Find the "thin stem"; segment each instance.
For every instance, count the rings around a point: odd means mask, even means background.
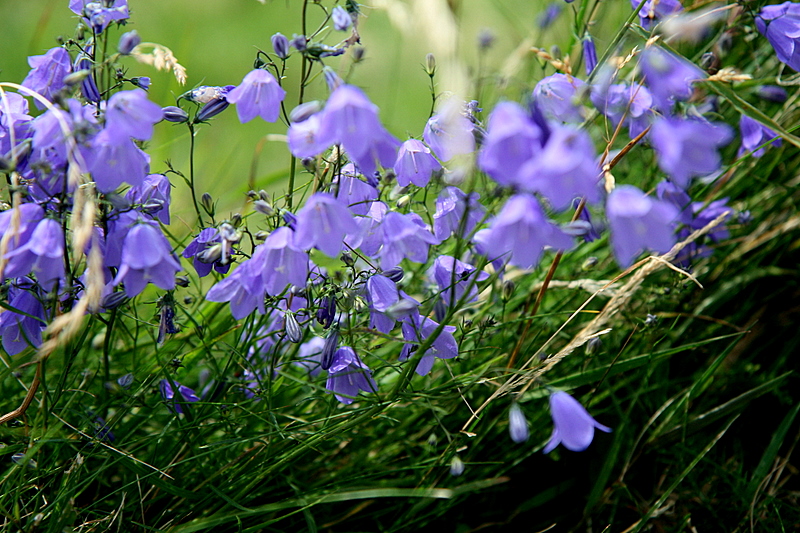
[[[204,228],[204,224],[197,199],[196,195],[194,175],[194,159],[195,137],[195,132],[194,125],[191,121],[187,122],[189,128],[190,134],[189,174],[189,182],[192,198],[194,208],[198,218],[198,222],[201,229]]]

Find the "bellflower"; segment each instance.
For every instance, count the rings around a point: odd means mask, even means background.
[[[730,127],[723,123],[712,123],[702,120],[670,118],[662,117],[654,121],[650,135],[650,140],[657,154],[660,168],[681,188],[687,188],[692,177],[709,175],[721,167],[721,157],[718,150],[730,142],[732,138]]]
[[[476,283],[488,279],[489,274],[483,271],[479,271],[473,266],[462,262],[451,256],[444,255],[436,258],[433,265],[427,275],[435,280],[441,292],[443,302],[448,306],[460,300],[469,286],[471,286],[466,301],[472,302],[477,300],[478,291]]]
[[[573,246],[573,240],[569,235],[547,220],[543,211],[536,198],[528,194],[518,194],[510,198],[497,216],[492,219],[490,228],[479,231],[474,237],[479,250],[491,260],[500,259],[525,270],[537,266],[546,245],[561,250],[570,250]]]
[[[33,56],[28,57],[28,63],[32,69],[23,81],[21,85],[38,93],[48,100],[52,101],[57,93],[65,87],[64,79],[71,71],[71,60],[68,52],[63,48],[56,46],[43,55]],[[34,103],[38,109],[44,109],[45,106],[35,99]]]
[[[130,188],[126,194],[126,200],[133,205],[141,205],[141,210],[150,215],[157,215],[158,220],[165,225],[170,225],[170,217],[169,210],[171,198],[171,185],[167,177],[163,174],[149,174],[141,184]]]
[[[350,15],[344,7],[340,6],[333,7],[331,14],[331,18],[333,22],[335,30],[340,31],[345,31],[349,28],[352,23],[352,19]]]
[[[180,264],[174,256],[169,243],[155,222],[146,222],[142,221],[132,227],[125,237],[122,248],[121,265],[114,281],[115,285],[124,281],[126,294],[131,298],[139,294],[150,281],[163,290],[171,290],[175,288],[175,275],[181,268]]]
[[[544,134],[537,124],[531,120],[524,108],[515,102],[502,102],[497,105],[489,116],[487,132],[477,159],[478,166],[499,184],[508,187],[519,186],[522,182],[519,172],[522,166],[540,152],[544,141]]]
[[[418,362],[415,372],[422,376],[427,375],[432,370],[435,358],[450,359],[458,356],[458,345],[453,335],[456,330],[455,326],[445,326],[438,335]],[[421,317],[418,313],[404,319],[402,328],[403,336],[407,341],[423,344],[433,334],[440,324],[427,317]],[[420,346],[410,344],[406,344],[399,357],[399,361],[404,361],[412,357]]]
[[[367,280],[365,294],[370,310],[370,327],[384,333],[389,333],[394,327],[396,320],[386,314],[400,299],[400,294],[395,282],[383,275],[373,275]]]
[[[347,164],[341,171],[340,175],[335,178],[333,182],[336,192],[336,198],[345,205],[349,207],[350,211],[355,215],[365,216],[369,211],[372,204],[378,197],[378,192],[376,188],[358,178],[354,168],[352,164]]]
[[[679,216],[679,210],[670,203],[648,197],[636,187],[629,185],[622,185],[616,187],[608,196],[606,211],[610,227],[612,248],[617,261],[623,268],[627,268],[642,251],[647,249],[660,253],[667,253],[676,242],[672,224]]]
[[[611,122],[615,129],[621,120],[625,119],[629,130],[629,136],[633,139],[648,127],[653,117],[653,97],[648,89],[637,83],[629,84],[613,84],[602,89],[595,87],[591,95],[591,99],[596,108],[606,116]]]
[[[656,193],[659,199],[672,205],[678,210],[679,214],[675,222],[687,225],[691,224],[693,218],[692,201],[690,196],[682,189],[673,183],[667,180],[663,180],[656,186]]]
[[[479,200],[480,196],[476,193],[466,194],[457,187],[451,186],[443,189],[436,201],[436,210],[434,216],[434,233],[439,242],[449,238],[451,234],[456,234],[463,238],[470,234],[483,217],[485,213],[485,209]]]
[[[86,99],[96,104],[102,99],[92,73],[93,66],[91,60],[85,54],[81,53],[77,57],[74,64],[74,71],[86,70],[89,72],[81,83],[81,92]]]
[[[287,37],[282,34],[278,32],[271,37],[271,42],[274,51],[277,56],[282,59],[286,59],[289,54],[289,42]]]
[[[134,186],[140,185],[145,179],[149,165],[149,157],[128,137],[123,137],[107,127],[94,137],[89,144],[81,149],[82,153],[99,191],[105,193],[112,192],[124,182]]]
[[[589,77],[596,67],[598,62],[596,47],[590,33],[585,33],[582,41],[582,45],[584,60],[586,75]]]
[[[529,436],[528,422],[524,414],[518,404],[516,402],[512,404],[509,413],[509,431],[511,439],[516,443],[521,443],[527,441]]]
[[[162,120],[163,114],[161,107],[149,100],[145,91],[140,88],[128,91],[121,91],[113,95],[109,100],[106,112],[106,128],[113,135],[118,135],[122,137],[131,137],[138,140],[149,140],[153,134],[153,125]]]
[[[182,385],[178,382],[173,380],[174,385],[177,386],[180,398],[177,398],[170,381],[166,379],[162,379],[159,383],[159,389],[162,397],[171,411],[177,414],[181,414],[184,412],[181,404],[195,403],[200,400],[193,389]]]
[[[423,139],[441,161],[447,161],[457,156],[473,152],[475,148],[475,139],[473,133],[474,125],[461,111],[459,102],[451,99],[439,113],[432,116],[428,121],[423,132]]]
[[[327,149],[330,145],[328,140],[320,137],[319,132],[322,115],[318,113],[311,116],[302,121],[294,122],[290,125],[287,133],[288,145],[291,152],[294,156],[302,159],[319,155]]]
[[[684,101],[689,99],[693,93],[692,82],[706,78],[705,73],[696,66],[685,59],[654,45],[646,47],[641,56],[640,65],[646,83],[652,95],[655,106],[663,112],[670,113],[674,101]]]
[[[599,182],[601,174],[591,138],[584,130],[571,126],[554,125],[546,144],[540,153],[525,164],[519,171],[524,189],[539,192],[547,198],[555,210],[561,211],[569,207],[575,197],[584,197],[589,204],[599,202],[601,193]]]
[[[560,391],[556,391],[550,395],[549,401],[554,427],[551,437],[544,449],[544,453],[548,453],[561,444],[570,451],[583,451],[588,448],[593,439],[595,429],[605,432],[611,432],[611,428],[598,423],[579,402],[567,393]]]
[[[269,235],[263,244],[259,245],[251,260],[257,264],[261,265],[262,271],[262,278],[266,292],[271,295],[276,296],[280,294],[290,285],[304,288],[309,272],[309,255],[295,245],[295,232],[285,226],[277,229]]]
[[[403,143],[398,151],[397,157],[394,167],[398,185],[405,187],[412,183],[420,187],[427,185],[430,180],[432,173],[441,170],[442,166],[431,153],[430,149],[421,142],[415,139],[409,139]]]
[[[206,295],[206,300],[216,302],[230,302],[231,315],[237,320],[243,318],[251,313],[257,308],[261,314],[265,314],[265,304],[266,290],[263,279],[263,265],[251,260],[246,260],[239,265],[234,272],[213,286]]]
[[[338,401],[347,405],[352,403],[360,391],[373,392],[377,391],[377,386],[372,376],[372,372],[359,358],[353,349],[348,346],[344,346],[335,351],[328,371],[329,373],[326,385],[326,389],[334,394]]]
[[[669,16],[683,11],[683,8],[679,0],[647,0],[638,13],[642,27],[648,30],[652,28],[653,24]],[[638,7],[640,0],[631,0],[631,4],[634,10]]]
[[[75,14],[81,15],[85,18],[96,33],[101,33],[113,22],[119,22],[129,19],[129,12],[127,0],[100,1],[86,0],[70,0],[69,7]]]
[[[416,213],[402,214],[395,212],[388,212],[380,225],[383,236],[383,245],[379,253],[382,269],[387,270],[397,266],[404,257],[423,264],[428,258],[428,248],[430,244],[438,244],[438,240],[426,227],[421,218]]]
[[[395,163],[397,149],[400,144],[381,124],[378,117],[378,108],[367,97],[362,90],[352,85],[342,84],[331,93],[322,115],[317,137],[319,142],[325,142],[327,146],[341,144],[351,159],[365,175],[372,175],[377,168],[376,162],[388,169]]]
[[[789,66],[796,71],[800,72],[800,4],[790,1],[781,4],[764,6],[755,19],[756,27],[759,32],[766,37],[775,50],[779,60]]]
[[[580,93],[586,84],[581,80],[572,76],[557,73],[540,80],[535,87],[533,93],[533,99],[546,118],[563,122],[578,123],[584,120],[584,112],[579,100]]]
[[[297,227],[294,240],[297,247],[306,250],[316,247],[330,257],[335,257],[341,252],[345,235],[357,232],[358,227],[351,213],[346,206],[327,193],[316,193],[307,200],[305,205],[297,214]]]
[[[764,153],[767,147],[772,146],[781,146],[782,140],[773,130],[763,125],[757,121],[745,115],[741,115],[739,124],[742,140],[740,148],[736,154],[740,157],[746,153],[751,152],[753,157],[760,158]],[[769,146],[760,146],[769,142]]]
[[[64,277],[64,234],[61,225],[57,220],[50,218],[45,218],[38,223],[25,244],[6,254],[8,261],[4,275],[8,277],[18,277],[33,273],[36,277],[37,281],[46,292],[52,290],[56,283]]]
[[[217,258],[213,261],[209,261],[213,256],[205,253],[209,248],[217,245],[221,246],[221,238],[217,228],[210,227],[202,230],[190,243],[185,249],[182,255],[185,258],[193,258],[193,265],[197,273],[201,277],[205,277],[211,272],[212,268],[222,274],[226,274],[230,268],[230,262],[223,264]]]
[[[28,245],[34,231],[44,216],[44,211],[39,205],[31,203],[26,203],[0,213],[0,238],[4,238],[8,232],[12,232],[6,244],[6,258],[18,248]],[[8,276],[3,272],[3,278]]]
[[[245,123],[258,116],[268,122],[276,122],[279,116],[282,102],[285,98],[286,92],[279,84],[272,74],[263,69],[255,69],[246,75],[240,85],[230,91],[226,97],[227,101],[236,105],[240,122]]]
[[[6,309],[0,316],[0,335],[3,347],[8,354],[12,356],[21,352],[29,346],[38,347],[42,342],[42,333],[46,326],[44,310],[42,304],[32,291],[27,289],[32,288],[29,280],[23,278],[23,282],[18,284],[12,284],[9,289],[8,300],[10,307],[23,311],[27,315],[21,315]]]

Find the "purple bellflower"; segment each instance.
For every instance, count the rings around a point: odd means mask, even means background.
[[[165,225],[170,225],[170,216],[169,211],[171,196],[171,185],[167,177],[163,174],[149,174],[141,184],[130,188],[126,194],[126,199],[130,204],[141,206],[141,210],[150,215],[157,215],[157,219]]]
[[[417,365],[415,372],[422,376],[427,375],[432,370],[435,358],[450,359],[458,356],[458,345],[453,335],[456,330],[455,326],[445,326],[422,356]],[[416,313],[404,319],[402,328],[403,336],[407,341],[423,344],[432,335],[439,326],[437,322],[427,317],[421,317]],[[404,361],[411,358],[418,349],[418,345],[406,344],[400,353],[399,360]]]
[[[477,225],[484,218],[485,210],[479,200],[480,196],[476,193],[466,194],[457,187],[451,186],[443,189],[436,201],[436,210],[434,216],[434,233],[438,241],[443,241],[453,234],[458,235],[463,238],[470,234]]]
[[[32,56],[28,57],[28,63],[32,69],[23,81],[22,85],[40,94],[49,100],[53,100],[55,95],[65,87],[64,79],[71,71],[71,60],[69,54],[64,48],[58,47],[50,49],[45,55]],[[45,107],[37,100],[33,102],[39,110]]]
[[[551,437],[544,449],[544,453],[548,453],[562,443],[568,450],[577,452],[586,450],[592,442],[595,429],[605,432],[611,432],[611,428],[598,423],[579,402],[567,393],[560,391],[556,391],[550,395],[549,401],[554,427]]]
[[[583,57],[585,66],[585,71],[587,76],[590,76],[596,67],[598,62],[596,47],[590,34],[586,32],[582,40]]]
[[[655,106],[664,113],[670,113],[674,101],[686,101],[692,96],[693,92],[692,82],[706,78],[705,73],[696,66],[685,59],[654,45],[646,47],[641,56],[640,65],[646,83],[652,95]]]
[[[560,211],[568,208],[575,197],[584,197],[589,204],[600,202],[601,192],[599,184],[601,173],[590,136],[583,130],[573,126],[553,125],[548,140],[540,154],[528,161],[519,171],[524,189],[539,192],[547,198],[555,210]]]
[[[289,54],[289,42],[287,37],[282,34],[278,32],[271,37],[271,42],[274,51],[277,56],[281,59],[286,59]]]
[[[159,383],[159,388],[162,398],[167,404],[168,408],[173,412],[180,415],[184,412],[181,404],[193,403],[201,400],[192,389],[182,385],[178,382],[173,380],[174,385],[177,386],[180,398],[177,398],[170,381],[166,379],[162,379]]]
[[[676,242],[672,224],[679,218],[679,211],[675,206],[668,202],[650,198],[637,188],[630,185],[622,185],[615,188],[608,196],[606,211],[610,227],[612,248],[617,261],[623,268],[627,268],[642,251],[647,249],[660,253],[667,253]]]
[[[6,254],[8,261],[4,274],[8,277],[20,277],[32,272],[36,277],[37,281],[46,292],[53,289],[56,283],[64,277],[64,235],[62,227],[57,220],[50,218],[45,218],[38,223],[27,241],[21,246]]]
[[[129,19],[129,12],[127,0],[106,0],[102,1],[90,0],[70,0],[69,7],[73,12],[84,17],[96,33],[101,33],[113,22],[120,22]]]
[[[755,19],[756,27],[759,32],[766,37],[775,50],[779,60],[789,66],[796,71],[800,72],[800,4],[792,1],[788,1],[781,4],[764,6]]]
[[[345,235],[357,232],[359,228],[348,208],[328,193],[316,193],[307,200],[305,205],[297,214],[297,226],[294,240],[297,247],[306,250],[316,247],[330,257],[335,257],[341,252]]]
[[[317,156],[326,150],[330,145],[329,141],[320,137],[319,133],[322,114],[318,113],[309,117],[302,121],[292,122],[287,133],[288,144],[291,152],[294,156],[302,159]]]
[[[377,391],[377,386],[372,376],[372,372],[359,358],[353,349],[348,346],[344,346],[335,351],[328,371],[329,373],[325,389],[332,392],[338,401],[347,405],[352,403],[360,391],[373,392]]]
[[[478,166],[499,184],[508,187],[519,186],[523,183],[519,172],[523,165],[540,152],[544,139],[544,134],[537,124],[532,121],[524,108],[515,102],[500,102],[494,109],[489,117],[487,133],[477,160]]]
[[[760,158],[769,146],[781,146],[782,140],[773,130],[763,125],[757,121],[745,115],[741,115],[739,124],[742,140],[741,145],[737,153],[739,157],[751,151],[754,158]],[[761,146],[769,142],[768,146]]]
[[[653,24],[670,16],[683,11],[683,7],[679,0],[647,0],[638,13],[642,27],[648,30],[652,28]],[[631,4],[634,9],[638,7],[640,0],[631,0]]]
[[[2,346],[9,355],[16,355],[29,346],[38,347],[42,342],[42,333],[46,326],[44,310],[42,304],[32,291],[28,290],[21,285],[31,288],[30,281],[23,278],[23,282],[18,285],[13,283],[9,289],[8,302],[12,308],[22,311],[27,315],[21,315],[9,310],[4,311],[0,316],[0,336],[2,340]]]
[[[124,182],[134,186],[140,185],[145,179],[149,166],[149,156],[145,153],[128,137],[122,137],[107,127],[94,137],[81,151],[99,191],[106,193],[112,192]]]
[[[5,238],[8,233],[11,233],[6,245],[6,258],[13,254],[17,248],[26,246],[29,242],[34,231],[44,216],[44,211],[38,204],[26,203],[0,213],[0,238]],[[9,276],[3,271],[3,279]]]
[[[213,286],[206,295],[206,300],[216,302],[230,302],[231,315],[237,320],[243,318],[251,313],[257,308],[261,314],[265,314],[265,302],[266,290],[263,279],[263,266],[250,259],[242,262],[234,272]]]
[[[680,223],[687,225],[691,224],[693,218],[692,201],[690,197],[684,190],[668,180],[663,180],[656,186],[656,194],[660,200],[670,203],[678,210],[679,214],[676,220],[674,221],[676,225]]]
[[[558,73],[547,77],[538,82],[533,91],[533,99],[546,118],[562,122],[579,123],[584,119],[583,109],[579,101],[579,95],[586,84],[581,79]]]
[[[423,139],[441,161],[448,161],[457,156],[473,152],[475,148],[475,138],[473,133],[474,125],[461,111],[459,104],[451,99],[439,113],[432,116],[428,121],[423,132]]]
[[[592,90],[591,99],[596,108],[610,120],[614,128],[625,118],[629,131],[629,136],[634,139],[649,126],[653,117],[653,98],[649,90],[643,86],[636,83],[629,84],[614,84],[607,87],[603,90]]]
[[[394,327],[396,322],[395,318],[389,316],[386,312],[393,308],[400,300],[400,293],[395,282],[383,275],[373,275],[367,280],[365,294],[370,310],[370,327],[384,333],[389,333]]]
[[[325,107],[316,139],[329,145],[341,144],[350,158],[365,175],[371,175],[377,170],[377,163],[389,169],[396,162],[396,152],[401,142],[395,138],[383,127],[378,117],[378,108],[367,97],[362,90],[352,85],[342,84],[332,92]]]
[[[206,253],[209,249],[217,245],[221,246],[221,238],[217,228],[204,228],[190,243],[185,249],[182,255],[185,258],[193,258],[193,266],[200,277],[204,277],[211,273],[212,268],[222,274],[226,274],[230,268],[230,261],[224,264],[220,261],[221,255],[212,254]]]
[[[551,1],[544,11],[540,12],[537,18],[537,24],[540,29],[545,29],[552,25],[560,15],[563,9],[563,3],[560,1]]]
[[[518,194],[510,198],[497,216],[492,219],[490,228],[479,231],[474,237],[479,250],[491,260],[499,259],[524,269],[529,269],[537,266],[546,245],[561,250],[570,250],[573,246],[573,239],[565,232],[547,220],[543,211],[536,198],[528,194]]]
[[[253,254],[251,261],[261,264],[264,287],[267,293],[274,296],[281,294],[290,284],[299,287],[304,287],[309,273],[309,255],[294,244],[296,233],[286,226],[277,229],[268,236],[264,243],[258,246],[258,252]]]
[[[442,301],[448,306],[460,300],[470,285],[471,285],[466,302],[472,302],[477,300],[478,291],[476,283],[488,279],[489,274],[483,271],[479,271],[473,266],[462,262],[450,256],[444,255],[436,258],[433,265],[427,274],[435,280],[442,294]]]
[[[365,216],[369,211],[372,204],[378,197],[378,190],[374,187],[366,182],[358,178],[353,165],[348,163],[342,169],[340,175],[333,180],[333,186],[337,200],[348,206],[350,210],[354,215]]]
[[[403,143],[398,151],[397,157],[394,167],[398,185],[405,187],[412,183],[420,187],[427,185],[430,180],[432,174],[437,171],[441,170],[442,166],[431,153],[430,149],[421,142],[415,139],[409,139]]]
[[[650,135],[651,142],[657,154],[660,168],[681,188],[687,188],[692,177],[710,175],[721,167],[721,158],[718,149],[729,143],[733,137],[731,129],[725,123],[712,123],[702,120],[662,117],[654,121]]]
[[[240,85],[230,91],[226,97],[227,101],[236,105],[240,122],[245,123],[258,116],[268,122],[276,122],[279,116],[282,102],[285,98],[286,92],[279,84],[272,74],[263,69],[255,69],[246,75]]]
[[[156,222],[141,221],[129,229],[122,246],[121,265],[114,281],[115,285],[124,281],[126,294],[131,298],[139,294],[150,281],[163,290],[171,290],[175,288],[175,275],[181,268],[180,264],[174,255],[168,242]]]
[[[90,73],[81,81],[81,92],[86,99],[96,104],[100,102],[101,96],[93,76],[91,72],[93,67],[91,60],[85,54],[81,53],[77,57],[74,64],[74,71],[86,70]]]
[[[420,216],[414,213],[402,214],[395,212],[388,212],[381,223],[381,228],[383,235],[383,245],[379,253],[381,261],[381,268],[385,270],[391,269],[399,265],[400,261],[404,258],[424,264],[428,257],[428,248],[430,244],[438,244],[438,240],[425,225]]]
[[[333,22],[335,30],[340,31],[345,31],[349,28],[353,21],[350,15],[344,7],[340,6],[333,7],[331,14],[331,18]]]

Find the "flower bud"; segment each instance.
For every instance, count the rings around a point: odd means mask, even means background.
[[[272,216],[275,212],[269,202],[260,199],[254,202],[254,209],[260,213],[266,216]]]
[[[300,52],[306,51],[308,40],[304,35],[300,35],[294,34],[292,39],[289,44],[293,47]]]
[[[345,83],[338,74],[331,68],[327,66],[323,68],[323,75],[330,91],[333,91],[343,84]]]
[[[593,337],[587,342],[586,346],[585,351],[587,355],[592,355],[598,352],[602,344],[602,341],[600,337]]]
[[[504,300],[508,301],[513,295],[515,291],[515,283],[511,280],[505,280],[502,286],[502,296]]]
[[[428,53],[426,56],[425,66],[425,70],[429,77],[433,77],[435,73],[436,67],[436,62],[435,57],[433,53]]]
[[[188,113],[179,107],[175,106],[169,106],[162,108],[162,112],[164,120],[175,123],[185,123],[188,119]]]
[[[176,276],[175,281],[176,285],[184,288],[189,286],[190,285],[190,281],[188,277],[184,276]]]
[[[130,79],[131,83],[142,89],[147,90],[149,89],[151,82],[151,78],[142,76],[143,77],[135,77]]]
[[[129,55],[137,45],[141,43],[141,38],[136,30],[132,30],[121,35],[118,46],[118,52],[122,55]]]
[[[270,233],[266,231],[258,231],[254,236],[255,240],[263,241],[268,237]]]
[[[516,402],[512,404],[509,413],[509,431],[511,439],[516,443],[521,443],[527,441],[529,436],[528,423],[526,417],[519,406]]]
[[[213,216],[215,209],[214,202],[212,197],[207,191],[201,195],[200,204],[209,215]]]
[[[351,267],[355,264],[355,261],[351,253],[347,251],[344,251],[341,256],[341,260],[346,266]]]
[[[75,71],[69,74],[63,78],[63,83],[67,85],[72,86],[83,82],[91,73],[91,71],[87,69],[83,69]]]
[[[322,104],[318,101],[309,101],[311,102],[306,102],[295,107],[289,114],[289,120],[293,123],[303,122],[322,109]]]
[[[194,119],[195,124],[206,121],[224,111],[230,104],[225,98],[215,98],[203,106]]]
[[[447,306],[441,298],[437,298],[434,307],[434,317],[436,321],[440,323],[443,322],[446,317],[447,313]]]
[[[400,267],[394,267],[394,268],[382,271],[382,275],[388,278],[394,282],[397,283],[401,281],[404,275],[404,270]]]
[[[284,330],[288,340],[293,343],[298,343],[302,341],[303,336],[303,332],[293,313],[287,312],[285,316],[285,326]]]
[[[782,103],[786,101],[788,97],[787,92],[782,87],[771,85],[764,86],[759,86],[757,90],[758,96],[766,100],[777,103]]]
[[[289,41],[287,37],[278,32],[271,37],[271,42],[275,53],[279,58],[284,59],[288,58],[289,50]]]
[[[450,468],[450,472],[451,476],[456,477],[462,475],[465,469],[465,465],[458,455],[455,455],[451,461]]]
[[[596,47],[590,34],[586,33],[582,41],[584,60],[586,75],[589,76],[593,72],[597,65],[598,60],[597,58]]]
[[[341,6],[337,6],[333,8],[331,14],[331,18],[333,22],[335,30],[340,31],[345,31],[349,28],[352,23],[352,19],[349,13]]]
[[[121,388],[126,389],[130,388],[134,380],[134,376],[132,372],[124,375],[117,379],[117,383]]]
[[[480,50],[484,51],[490,48],[493,44],[495,40],[495,36],[491,29],[487,28],[484,28],[479,31],[477,39],[478,41],[478,46]]]
[[[114,309],[118,307],[128,300],[128,298],[125,292],[113,292],[102,299],[101,303],[101,307],[105,310],[110,310]]]
[[[361,46],[357,46],[352,48],[352,58],[354,63],[360,63],[364,58],[365,52],[365,48]]]
[[[330,331],[323,346],[321,357],[321,368],[324,370],[328,370],[331,366],[333,362],[333,357],[338,347],[339,335],[338,327],[334,327]]]

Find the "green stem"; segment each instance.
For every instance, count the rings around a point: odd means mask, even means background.
[[[196,195],[194,175],[194,160],[195,138],[195,132],[194,125],[191,121],[187,123],[190,131],[190,143],[189,166],[189,182],[192,198],[194,209],[197,215],[199,225],[201,229],[204,228],[204,224],[197,199]]]

